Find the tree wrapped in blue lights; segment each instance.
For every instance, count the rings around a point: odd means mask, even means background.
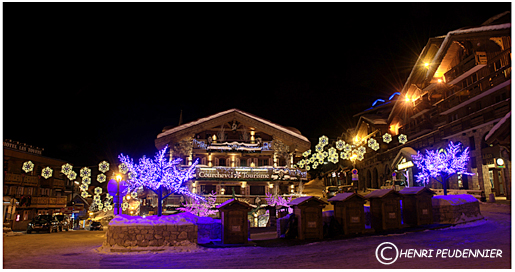
[[[128,169],[129,177],[127,181],[130,191],[134,191],[141,187],[152,190],[158,197],[158,216],[162,216],[162,201],[173,193],[187,196],[197,200],[205,201],[204,198],[191,192],[186,186],[186,182],[193,177],[198,160],[195,161],[192,165],[187,168],[182,170],[178,168],[181,159],[170,160],[165,156],[168,145],[165,148],[157,153],[153,160],[144,156],[140,159],[138,164],[135,164],[132,159],[120,153],[119,157],[120,161],[126,165]],[[167,189],[169,194],[162,195]]]
[[[416,175],[417,181],[426,184],[429,184],[431,177],[443,185],[444,195],[447,195],[447,189],[446,182],[453,174],[472,175],[474,174],[467,172],[467,164],[469,160],[469,151],[468,147],[461,151],[461,143],[454,144],[451,140],[448,146],[445,150],[426,150],[425,155],[422,155],[419,150],[416,155],[412,155],[413,162],[418,168],[420,172]]]

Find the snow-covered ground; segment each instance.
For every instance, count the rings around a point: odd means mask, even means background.
[[[43,268],[90,269],[155,268],[254,269],[259,268],[268,269],[329,268],[337,269],[356,268],[387,268],[391,269],[406,268],[511,268],[511,213],[510,206],[497,204],[481,204],[481,211],[486,220],[478,221],[440,230],[430,230],[391,235],[380,235],[339,240],[313,242],[301,245],[277,247],[264,247],[258,246],[227,248],[206,248],[189,244],[182,247],[151,252],[108,253],[101,246],[106,232],[78,231],[45,234],[35,234],[4,237],[3,268],[21,268],[34,269]],[[387,266],[379,263],[376,257],[376,249],[383,241],[395,244],[399,250],[416,249],[433,249],[432,258],[399,258],[392,264]],[[446,258],[436,257],[435,252],[439,249],[461,250],[466,249],[498,249],[502,251],[501,257],[493,258]],[[390,252],[385,250],[383,256],[388,257]]]

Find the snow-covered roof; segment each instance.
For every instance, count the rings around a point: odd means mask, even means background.
[[[372,192],[364,196],[369,199],[372,198],[381,198],[389,194],[393,194],[400,195],[398,192],[393,189],[378,189],[380,190],[375,190]]]
[[[478,201],[474,196],[467,194],[464,194],[460,195],[439,195],[435,196],[432,198],[432,202],[433,206],[441,206],[452,205],[450,206],[465,204],[465,203],[469,203],[478,202]]]
[[[417,153],[413,148],[409,147],[405,147],[401,149],[400,150],[392,162],[391,167],[392,169],[396,169],[396,167],[395,167],[399,160],[401,156],[411,161],[412,159],[412,155],[416,155]]]
[[[505,122],[511,117],[511,111],[510,111],[493,127],[485,137],[485,141],[489,141],[488,140]]]
[[[304,136],[287,128],[251,114],[237,109],[231,109],[226,111],[220,112],[207,117],[198,119],[198,120],[187,123],[170,129],[158,134],[157,138],[160,138],[199,124],[209,121],[222,116],[230,113],[235,112],[256,120],[260,122],[280,130],[293,136],[308,142],[310,141]]]
[[[438,51],[435,55],[433,59],[432,64],[438,62],[443,56],[447,50],[447,45],[450,44],[456,35],[475,33],[482,32],[500,30],[508,29],[511,28],[511,23],[505,23],[507,24],[494,25],[484,26],[472,28],[465,29],[461,29],[448,32]],[[426,77],[433,72],[432,69],[428,69]]]
[[[347,193],[340,193],[329,199],[328,200],[329,202],[336,201],[340,201],[342,202],[347,200],[354,196],[356,196],[362,199],[366,199],[364,197],[358,194],[349,192],[345,192]]]
[[[230,206],[235,205],[237,204],[241,206],[246,207],[249,209],[253,208],[248,203],[236,200],[237,199],[229,199],[216,207],[217,209],[226,208]]]
[[[433,191],[425,187],[408,187],[410,188],[405,188],[398,192],[401,194],[406,195],[412,195],[419,194],[425,191],[432,194],[436,194]]]
[[[288,203],[288,204],[290,207],[295,205],[299,205],[311,200],[313,200],[317,201],[322,204],[328,204],[327,202],[318,198],[314,196],[306,196],[304,197],[300,197],[295,199]]]

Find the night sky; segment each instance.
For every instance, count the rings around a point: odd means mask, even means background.
[[[237,108],[284,126],[296,127],[315,144],[322,134],[334,139],[348,128],[355,126],[357,120],[351,116],[368,108],[376,98],[386,98],[402,88],[418,56],[428,39],[466,26],[478,26],[492,16],[511,9],[511,3],[463,3],[166,3],[3,3],[3,137],[45,149],[42,155],[68,161],[75,166],[95,166],[102,160],[117,161],[116,156],[122,152],[136,159],[144,155],[153,156],[156,151],[154,140],[164,127],[178,125],[181,109],[184,123],[232,108]]]

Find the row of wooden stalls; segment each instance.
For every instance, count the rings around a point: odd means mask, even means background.
[[[390,189],[376,190],[364,196],[354,193],[341,193],[327,200],[334,205],[334,216],[344,235],[364,233],[366,228],[365,210],[369,207],[370,221],[371,228],[377,232],[399,229],[405,226],[417,226],[433,224],[432,198],[435,193],[425,187],[412,187],[397,191]],[[323,239],[324,235],[323,230],[324,223],[322,210],[329,203],[314,196],[307,196],[295,199],[289,203],[297,222],[297,239]],[[222,243],[228,244],[247,243],[249,227],[248,228],[247,213],[252,207],[246,203],[231,199],[216,207],[220,210],[222,225]],[[370,206],[364,206],[368,199]]]

